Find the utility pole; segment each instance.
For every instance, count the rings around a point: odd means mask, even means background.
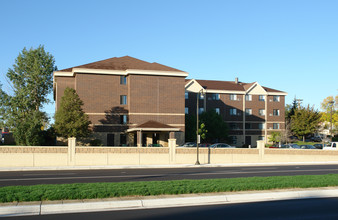
[[[295,99],[295,100],[297,104],[297,108],[300,109],[300,106],[303,100],[304,99]]]

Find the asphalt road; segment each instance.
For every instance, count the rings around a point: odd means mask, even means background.
[[[232,167],[211,167],[189,168],[173,168],[141,169],[126,169],[94,170],[80,170],[40,171],[0,172],[0,186],[23,185],[50,184],[81,183],[104,182],[115,182],[138,181],[160,181],[169,180],[192,179],[230,178],[242,177],[265,176],[305,175],[338,174],[338,165],[295,165],[291,166],[284,166]]]
[[[61,219],[65,220],[69,219],[73,220],[92,219],[101,219],[99,220],[112,219],[116,220],[125,219],[143,219],[152,220],[159,219],[163,220],[182,219],[186,220],[191,219],[197,220],[201,219],[205,220],[230,219],[251,219],[255,220],[274,219],[319,219],[323,220],[330,219],[338,219],[338,198],[327,198],[323,199],[310,199],[290,200],[266,202],[219,205],[184,207],[169,208],[149,209],[143,209],[123,211],[94,212],[90,213],[65,214],[51,215],[33,216],[15,217],[15,219],[29,220],[34,219],[39,219],[52,220]]]

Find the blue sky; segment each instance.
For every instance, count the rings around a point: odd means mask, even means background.
[[[329,95],[338,95],[338,1],[317,0],[319,1],[301,0],[284,1],[270,0],[265,1],[257,0],[229,0],[215,1],[211,0],[199,1],[180,0],[132,1],[77,1],[73,0],[61,1],[36,1],[0,0],[0,81],[4,84],[3,89],[8,89],[4,77],[8,69],[12,67],[17,56],[23,48],[38,47],[41,43],[55,58],[57,67],[61,69],[109,58],[127,55],[150,62],[156,62],[189,72],[189,78],[232,81],[237,77],[244,82],[258,82],[262,85],[287,92],[286,104],[291,103],[294,97],[303,99],[303,104],[309,104],[319,108],[322,100]],[[51,116],[54,112],[54,103],[44,108]]]

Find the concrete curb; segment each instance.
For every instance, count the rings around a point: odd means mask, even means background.
[[[105,166],[66,166],[44,167],[0,167],[0,172],[11,171],[34,171],[57,170],[84,170],[107,169],[145,169],[168,168],[187,168],[210,167],[227,167],[250,166],[273,166],[278,165],[282,166],[295,165],[334,165],[338,164],[338,161],[329,161],[325,162],[291,162],[269,163],[246,163],[224,164],[203,164],[199,165],[189,164],[183,164],[161,165],[127,165]]]
[[[333,190],[332,188],[311,189],[291,191],[271,191],[267,192],[265,191],[246,193],[242,192],[234,194],[203,195],[180,196],[165,198],[151,198],[153,199],[145,198],[132,200],[92,201],[58,202],[55,204],[46,204],[42,203],[34,205],[14,205],[16,206],[4,205],[0,206],[0,217],[35,215],[60,214],[65,213],[94,212],[121,210],[145,209],[169,207],[192,206],[204,205],[227,204],[253,202],[271,201],[280,200],[298,199],[323,198],[338,197],[338,189],[336,186]]]

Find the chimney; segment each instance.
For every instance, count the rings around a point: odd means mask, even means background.
[[[238,77],[235,78],[235,83],[238,84]]]

